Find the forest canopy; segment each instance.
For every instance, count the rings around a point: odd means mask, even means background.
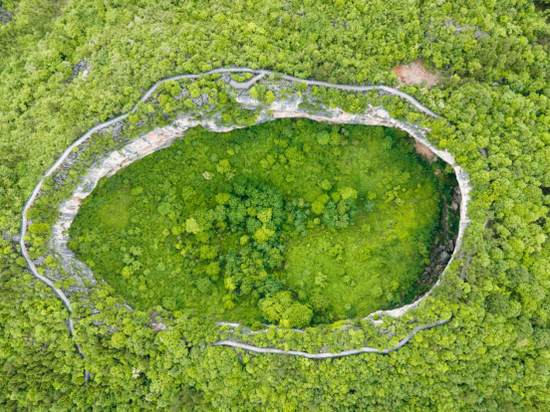
[[[290,410],[431,410],[514,411],[550,409],[550,257],[548,211],[550,200],[550,18],[547,0],[453,0],[247,1],[53,0],[1,0],[0,19],[0,409],[7,410]],[[461,258],[454,262],[431,297],[405,322],[445,320],[444,324],[416,334],[406,345],[387,355],[367,353],[330,360],[313,360],[210,345],[226,336],[213,320],[162,308],[126,310],[114,290],[104,286],[95,303],[98,313],[75,301],[73,318],[49,287],[32,275],[19,247],[21,212],[35,185],[64,149],[97,123],[128,112],[148,88],[161,78],[187,73],[198,73],[217,67],[263,68],[303,78],[350,84],[381,84],[400,88],[443,118],[430,123],[428,138],[436,147],[448,150],[469,175],[473,186],[468,215],[471,221],[461,249]],[[243,337],[256,346],[317,353],[361,347],[376,341],[395,346],[408,329],[387,319],[378,335],[367,335],[358,321],[346,330],[311,327],[306,333],[271,328],[265,333]],[[432,87],[400,85],[394,67],[418,61],[440,80]],[[399,104],[396,117],[413,123],[422,117],[405,104]],[[49,229],[37,221],[28,238],[45,240]],[[264,304],[267,309],[291,302],[287,292]],[[388,96],[382,96],[379,104],[390,110]],[[68,332],[69,319],[75,324],[74,337]],[[117,175],[111,181],[124,185]],[[54,220],[56,207],[48,210]],[[232,196],[232,187],[222,191]]]

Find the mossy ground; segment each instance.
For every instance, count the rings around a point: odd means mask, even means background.
[[[86,199],[70,231],[70,245],[81,259],[90,265],[97,277],[104,279],[133,307],[146,308],[158,305],[199,315],[215,315],[221,319],[247,322],[264,321],[257,301],[267,295],[235,297],[233,307],[227,304],[228,291],[224,276],[207,276],[194,250],[199,244],[213,246],[219,253],[240,247],[237,238],[226,231],[200,235],[192,243],[186,234],[174,229],[200,208],[216,206],[215,193],[230,192],[235,182],[276,187],[286,199],[301,199],[309,205],[328,191],[344,187],[356,189],[358,212],[354,222],[345,229],[328,229],[311,218],[305,230],[299,233],[290,228],[282,235],[284,264],[270,275],[282,282],[284,290],[290,290],[297,302],[314,308],[313,324],[366,315],[375,310],[395,306],[414,296],[414,288],[428,260],[432,243],[440,221],[441,202],[439,178],[433,173],[441,164],[427,164],[414,153],[412,138],[400,131],[379,127],[332,125],[303,120],[280,120],[225,134],[212,133],[199,128],[193,130],[169,147],[134,163],[111,178],[102,180],[93,194]]]

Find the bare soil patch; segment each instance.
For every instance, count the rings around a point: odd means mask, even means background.
[[[427,146],[420,142],[416,140],[415,141],[414,146],[416,153],[424,157],[431,163],[437,160],[437,155]]]
[[[428,88],[430,88],[437,84],[439,80],[439,74],[429,72],[425,67],[422,60],[418,60],[406,65],[398,66],[393,68],[392,70],[396,71],[400,84],[405,84],[412,85],[421,84],[425,83]]]

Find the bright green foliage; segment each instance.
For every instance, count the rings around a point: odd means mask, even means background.
[[[28,230],[30,233],[35,234],[39,234],[45,232],[49,230],[49,225],[46,223],[34,223],[30,225],[29,224]]]
[[[227,1],[1,0],[0,15],[0,411],[171,410],[293,410],[550,411],[550,284],[549,207],[550,169],[550,34],[547,0],[303,1]],[[383,95],[380,100],[395,118],[421,121],[432,130],[427,137],[438,147],[449,150],[472,178],[471,224],[463,243],[463,259],[455,262],[433,295],[420,309],[375,336],[360,329],[331,333],[316,327],[303,334],[273,329],[245,338],[259,345],[317,353],[380,343],[386,348],[396,343],[405,323],[452,318],[446,325],[421,332],[399,351],[383,356],[369,354],[319,361],[280,355],[258,355],[240,350],[208,346],[221,335],[211,319],[187,317],[179,311],[126,311],[105,287],[95,303],[101,314],[90,316],[89,305],[80,305],[78,296],[72,296],[77,339],[86,357],[85,361],[77,354],[67,328],[67,312],[51,290],[28,273],[14,237],[19,231],[21,208],[43,174],[67,146],[96,123],[126,113],[158,78],[224,66],[262,67],[296,76],[349,84],[398,84],[392,67],[421,58],[427,68],[441,70],[439,86],[400,86],[444,118],[429,122],[402,102]],[[113,230],[125,230],[132,225],[127,198],[147,196],[148,190],[130,195],[119,189],[118,196],[100,214]],[[29,212],[55,221],[57,204],[38,201]],[[329,306],[327,291],[309,296],[310,307],[317,312]],[[328,270],[310,272],[316,288],[333,284]],[[175,113],[174,91],[163,91],[164,113]],[[350,93],[341,107],[359,110],[367,106]],[[357,186],[322,177],[335,187],[322,186],[318,190],[332,192],[345,185],[362,192]],[[396,289],[393,284],[372,287],[372,296],[382,297]],[[190,89],[182,87],[181,107],[194,108]],[[131,273],[142,258],[129,250],[125,265]],[[170,329],[159,333],[145,325],[162,319]],[[394,225],[372,222],[370,231],[397,228],[406,218]],[[316,92],[319,99],[330,102],[335,94],[320,88]],[[212,104],[226,104],[230,98],[223,91]],[[151,206],[149,216],[157,216],[160,199]],[[147,107],[142,107],[135,124],[146,118]],[[88,70],[77,70],[76,63],[87,61]],[[395,184],[384,192],[399,197]],[[90,381],[84,384],[83,367],[90,372]],[[208,294],[208,283],[200,281],[202,293]],[[320,140],[330,148],[331,135]],[[280,162],[265,156],[266,165]],[[239,244],[255,241],[244,235]],[[51,179],[43,186],[46,191],[54,185]],[[390,211],[387,220],[399,215]]]
[[[187,233],[194,234],[198,234],[201,230],[201,228],[199,224],[196,220],[196,219],[192,217],[185,220],[185,230]],[[181,233],[179,230],[176,232]]]
[[[227,135],[193,131],[169,148],[132,164],[107,181],[87,199],[71,229],[72,246],[83,260],[87,262],[132,305],[143,309],[159,305],[171,310],[184,309],[193,315],[218,314],[231,309],[224,319],[258,320],[294,326],[344,319],[349,314],[364,315],[373,310],[398,304],[415,295],[415,287],[439,221],[439,198],[436,178],[431,174],[435,166],[427,167],[412,153],[411,143],[404,134],[378,128],[332,126],[306,121],[285,120],[235,131]],[[130,219],[122,226],[101,212],[106,208],[116,208],[122,194]],[[281,291],[293,294],[293,302],[279,310],[265,310]],[[328,146],[315,145],[319,134],[340,136]],[[326,295],[327,305],[321,306],[308,302],[316,295]],[[320,283],[314,276],[319,270],[326,274],[327,280]],[[136,244],[144,251],[138,255],[130,251]],[[370,293],[378,285],[384,292],[378,295]]]
[[[313,314],[312,310],[307,306],[294,301],[290,292],[286,291],[280,291],[271,297],[263,299],[260,303],[260,308],[263,316],[271,323],[277,323],[282,327],[304,327],[309,325]]]

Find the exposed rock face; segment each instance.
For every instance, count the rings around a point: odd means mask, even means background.
[[[486,159],[488,158],[488,150],[485,148],[478,148],[478,150],[482,156]]]
[[[449,260],[450,256],[446,251],[442,251],[444,252],[439,256],[439,260],[446,263]]]
[[[15,242],[19,242],[21,238],[21,237],[19,234],[11,235],[6,232],[1,231],[0,234],[4,239],[5,240],[7,240]]]
[[[8,23],[12,20],[13,16],[13,14],[7,10],[1,7],[2,3],[0,1],[0,23],[4,24]]]
[[[72,82],[76,77],[80,76],[82,80],[85,80],[89,72],[89,65],[87,59],[84,59],[74,65],[72,69],[73,69],[73,73],[70,77],[68,81],[68,82]]]
[[[450,20],[449,20],[445,22],[445,26],[449,28],[453,28],[459,34],[466,30],[472,28],[475,30],[474,35],[474,37],[476,40],[480,38],[484,35],[488,35],[491,33],[481,31],[479,27],[476,25],[472,25],[474,26],[469,25],[461,26],[457,24]]]
[[[154,323],[148,323],[147,326],[155,332],[159,332],[168,330],[168,328],[164,323],[160,322],[156,322]]]

